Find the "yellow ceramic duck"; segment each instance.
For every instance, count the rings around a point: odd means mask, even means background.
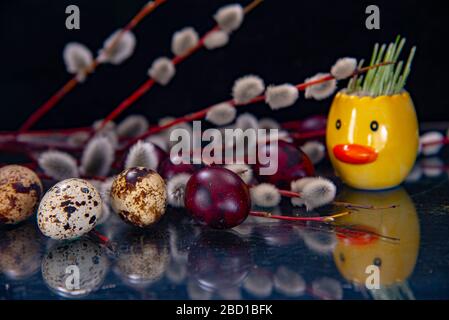
[[[401,188],[383,192],[375,192],[359,191],[347,188],[339,196],[340,200],[359,204],[368,203],[378,206],[387,206],[393,204],[399,205],[398,208],[375,210],[361,209],[355,213],[338,219],[338,229],[344,230],[343,226],[350,225],[357,229],[369,231],[370,235],[361,233],[357,236],[344,236],[344,232],[338,234],[338,242],[333,252],[334,260],[339,271],[348,281],[359,284],[363,287],[368,276],[366,272],[367,267],[371,265],[378,265],[380,272],[380,286],[384,293],[388,293],[389,288],[406,286],[406,280],[411,274],[415,266],[419,250],[420,236],[419,223],[416,209],[411,199],[405,190]]]
[[[413,103],[408,93],[404,91],[396,95],[373,97],[365,96],[349,95],[344,92],[338,93],[333,102],[328,119],[326,139],[330,158],[337,175],[348,185],[355,188],[370,190],[388,189],[401,184],[413,167],[418,151],[419,140],[418,123]]]

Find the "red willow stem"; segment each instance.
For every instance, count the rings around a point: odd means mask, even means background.
[[[271,213],[258,211],[250,211],[249,215],[252,216],[273,219],[287,221],[309,221],[328,222],[332,222],[336,220],[334,219],[350,214],[350,212],[344,212],[336,214],[330,215],[332,216],[310,217],[298,217],[286,216],[272,215]]]
[[[61,151],[72,152],[82,152],[83,148],[80,147],[70,146],[64,143],[37,142],[33,142],[29,141],[28,142],[14,141],[9,141],[5,142],[0,142],[0,150],[5,151],[22,151],[25,149],[32,151],[38,151],[52,149],[57,149]]]
[[[27,131],[39,120],[53,108],[65,95],[74,89],[79,82],[76,75],[72,78],[48,100],[31,115],[19,129],[19,133],[23,133]]]
[[[100,126],[98,130],[101,130],[105,125],[111,121],[115,120],[118,116],[126,110],[145,94],[157,83],[151,77],[147,80],[136,90],[128,97],[124,100],[109,114],[105,118]],[[171,60],[174,65],[176,65],[180,63],[192,55],[201,48],[203,47],[205,38],[210,32],[214,31],[217,27],[217,26],[210,31],[205,34],[199,41],[197,45],[184,55],[175,57]]]
[[[95,229],[94,228],[91,232],[99,239],[104,243],[104,244],[109,242],[109,239],[105,236],[103,235]]]
[[[422,144],[422,147],[425,147],[437,145],[449,145],[449,137],[443,137],[445,138],[441,139],[425,143]]]
[[[41,145],[43,144],[41,142],[25,141],[18,141],[19,136],[28,137],[52,137],[59,136],[66,137],[71,135],[75,133],[81,133],[83,132],[88,133],[92,130],[91,127],[83,127],[79,128],[57,129],[35,130],[37,131],[28,131],[24,133],[14,132],[8,132],[6,131],[0,132],[0,149],[5,149],[4,145],[10,143],[22,143],[23,145],[27,145],[31,148],[35,147],[36,144]],[[63,144],[59,146],[62,148],[71,148]],[[46,146],[51,147],[51,145],[45,144]]]
[[[130,140],[125,144],[123,148],[126,149],[138,141],[146,138],[152,135],[179,124],[201,119],[205,117],[207,113],[213,106],[209,106],[211,107],[206,108],[194,113],[180,117],[166,123],[167,124],[155,126],[149,129],[143,134],[137,137]],[[234,104],[232,99],[228,103]]]
[[[73,134],[73,133],[84,132],[88,132],[92,129],[89,127],[77,127],[79,128],[74,128],[54,129],[50,129],[38,130],[28,131],[24,133],[21,133],[24,135],[37,136],[47,136],[58,135],[69,136]],[[11,133],[6,133],[4,134],[9,134],[17,136],[22,134],[17,132],[13,132]]]
[[[133,93],[116,107],[110,114],[106,116],[101,125],[98,130],[100,130],[109,122],[114,120],[122,113],[127,109],[152,88],[155,83],[154,79],[150,77],[147,81],[143,84]],[[215,25],[214,27],[203,35],[195,46],[192,48],[185,54],[181,56],[176,56],[171,59],[171,61],[175,66],[181,63],[196,52],[203,48],[206,37],[211,33],[215,31],[220,29],[218,25]],[[255,0],[244,8],[245,15],[255,8],[263,1],[261,0]]]
[[[290,198],[301,198],[301,194],[299,193],[287,190],[278,189],[279,194],[282,196]]]
[[[330,74],[329,75],[312,81],[307,82],[302,84],[296,85],[296,88],[301,91],[304,91],[307,87],[323,83],[323,82],[330,81],[335,79],[335,77]],[[352,76],[358,75],[359,74],[364,73],[372,69],[375,69],[380,67],[394,64],[394,62],[385,62],[370,66],[369,66],[356,70]]]
[[[154,79],[150,78],[145,82],[135,91],[127,98],[118,105],[103,121],[98,130],[100,130],[104,128],[106,124],[115,119],[123,112],[131,106],[135,102],[153,87],[155,83]]]
[[[26,149],[30,151],[34,151],[45,150],[50,148],[73,152],[80,152],[84,149],[78,147],[70,146],[65,142],[59,142],[55,141],[51,142],[35,141],[19,141],[19,137],[50,137],[61,136],[66,137],[78,132],[90,132],[91,128],[74,128],[58,130],[45,130],[28,132],[21,134],[17,132],[4,132],[0,133],[0,150],[5,151],[19,151],[22,149]]]
[[[52,96],[31,115],[20,128],[18,132],[23,133],[27,131],[56,105],[59,101],[79,84],[76,74],[74,77],[70,79],[67,83]],[[114,39],[110,45],[106,49],[106,54],[114,49],[117,45],[125,32],[130,31],[134,28],[148,15],[167,0],[155,0],[155,1],[147,4],[141,9],[121,31]],[[92,73],[98,66],[100,64],[99,59],[101,55],[100,53],[86,70],[86,73]]]
[[[442,165],[434,164],[436,165],[429,164],[431,165],[427,164],[423,163],[425,164],[420,164],[420,167],[423,169],[430,169],[445,170],[449,170],[449,165]]]
[[[207,114],[207,112],[217,104],[215,104],[192,114],[180,117],[173,120],[163,125],[159,126],[155,126],[147,130],[147,132],[135,138],[130,140],[124,146],[125,150],[138,141],[146,138],[152,135],[174,126],[181,123],[190,122],[196,120],[203,119]],[[316,80],[303,83],[296,85],[296,88],[301,91],[304,91],[307,87],[319,84],[335,79],[332,75],[329,75]],[[265,95],[261,95],[252,99],[248,102],[243,104],[238,104],[232,99],[224,102],[230,104],[235,107],[245,106],[256,103],[265,101]],[[354,75],[366,72],[372,69],[391,64],[393,63],[386,62],[371,66],[360,69],[355,72],[354,71]]]

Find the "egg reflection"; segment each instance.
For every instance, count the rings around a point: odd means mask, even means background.
[[[263,268],[253,268],[245,279],[243,284],[243,288],[249,293],[256,297],[261,298],[267,298],[272,295],[273,287],[273,277],[272,273],[268,270]]]
[[[126,234],[120,244],[118,251],[118,255],[114,270],[127,285],[137,289],[146,287],[154,283],[162,278],[168,266],[170,259],[168,247],[168,240],[166,234],[151,230],[146,230],[142,231],[134,231]]]
[[[188,267],[189,275],[197,281],[201,286],[210,290],[222,290],[240,285],[247,275],[251,266],[252,262],[249,250],[248,244],[238,236],[232,232],[211,230],[203,232],[198,240],[190,250],[188,258]]]
[[[420,238],[419,222],[415,206],[406,191],[402,188],[380,192],[357,191],[350,189],[346,189],[341,193],[340,200],[342,201],[360,204],[368,203],[377,206],[400,205],[393,209],[367,210],[361,209],[352,215],[346,216],[338,220],[337,235],[338,242],[333,253],[334,260],[340,273],[349,281],[364,286],[370,274],[366,272],[368,266],[377,266],[380,272],[379,277],[381,289],[372,291],[374,297],[379,296],[380,291],[386,292],[394,286],[406,286],[405,282],[412,273],[417,260]],[[347,233],[345,227],[349,226],[360,231]]]
[[[12,229],[1,230],[0,237],[0,270],[9,280],[25,280],[39,271],[42,255],[42,238],[35,227],[32,223],[27,223],[23,225],[16,226]]]
[[[42,262],[42,274],[44,281],[49,287],[52,290],[59,295],[70,298],[80,298],[86,296],[100,288],[106,276],[108,270],[109,262],[103,247],[91,239],[85,237],[72,242],[58,242],[45,256]]]

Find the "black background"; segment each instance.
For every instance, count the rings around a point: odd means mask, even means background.
[[[242,28],[234,33],[228,46],[214,51],[201,50],[178,67],[176,76],[167,88],[156,86],[126,113],[143,113],[153,122],[165,115],[181,115],[227,99],[235,79],[249,73],[260,75],[267,84],[288,82],[298,83],[318,72],[327,72],[338,57],[347,56],[369,59],[374,42],[392,42],[398,33],[408,38],[404,59],[413,43],[419,48],[407,88],[411,92],[421,121],[434,121],[449,120],[448,101],[448,53],[447,49],[449,1],[381,1],[317,0],[309,1],[265,0],[261,6],[247,16]],[[66,72],[62,57],[63,46],[70,41],[82,42],[95,52],[102,46],[103,40],[118,28],[125,25],[147,0],[0,0],[0,95],[0,130],[14,130],[57,89],[71,77]],[[162,55],[170,56],[171,34],[186,26],[193,26],[201,35],[215,25],[212,16],[220,6],[237,1],[195,0],[169,0],[142,22],[135,31],[138,41],[135,54],[121,66],[103,65],[87,81],[72,92],[38,124],[35,128],[55,128],[87,125],[104,116],[147,79],[146,73],[153,60]],[[267,105],[259,104],[245,109],[260,116],[272,115],[281,120],[291,119],[319,113],[326,113],[331,101],[315,102],[302,99],[292,108],[271,114]],[[370,31],[365,28],[365,7],[370,4],[379,5],[381,12],[381,31]],[[81,11],[81,30],[67,30],[65,26],[65,7],[70,4],[78,5]],[[243,6],[250,0],[241,0]]]

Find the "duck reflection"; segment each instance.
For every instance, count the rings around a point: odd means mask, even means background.
[[[0,234],[0,272],[4,274],[9,280],[25,280],[36,274],[39,270],[43,252],[43,238],[32,223],[28,222],[27,223],[2,230]]]
[[[412,200],[403,188],[380,192],[368,192],[349,189],[344,189],[339,198],[343,201],[359,204],[371,204],[375,206],[387,206],[393,204],[400,205],[397,209],[367,210],[361,209],[353,214],[344,217],[338,220],[338,224],[336,228],[338,241],[333,252],[334,260],[338,269],[344,278],[363,289],[370,273],[366,273],[367,267],[373,265],[379,267],[380,273],[380,289],[369,290],[374,299],[386,299],[413,298],[413,293],[408,289],[407,280],[415,266],[418,254],[420,238],[419,222],[416,210]]]
[[[150,229],[148,230],[133,230],[125,234],[121,240],[120,245],[117,251],[117,258],[114,270],[126,285],[136,289],[143,289],[160,280],[163,276],[168,266],[170,259],[168,245],[168,237],[165,229],[157,230]]]
[[[247,242],[233,232],[212,230],[205,230],[189,251],[188,260],[188,270],[190,278],[196,280],[201,287],[209,291],[225,292],[227,296],[232,288],[239,287],[247,275],[252,265],[252,260]],[[235,299],[235,292],[232,294]]]
[[[104,248],[99,244],[88,237],[84,237],[72,242],[58,242],[50,249],[43,259],[41,268],[43,279],[47,286],[58,295],[69,298],[79,298],[84,297],[94,292],[100,288],[108,272],[109,262]]]

